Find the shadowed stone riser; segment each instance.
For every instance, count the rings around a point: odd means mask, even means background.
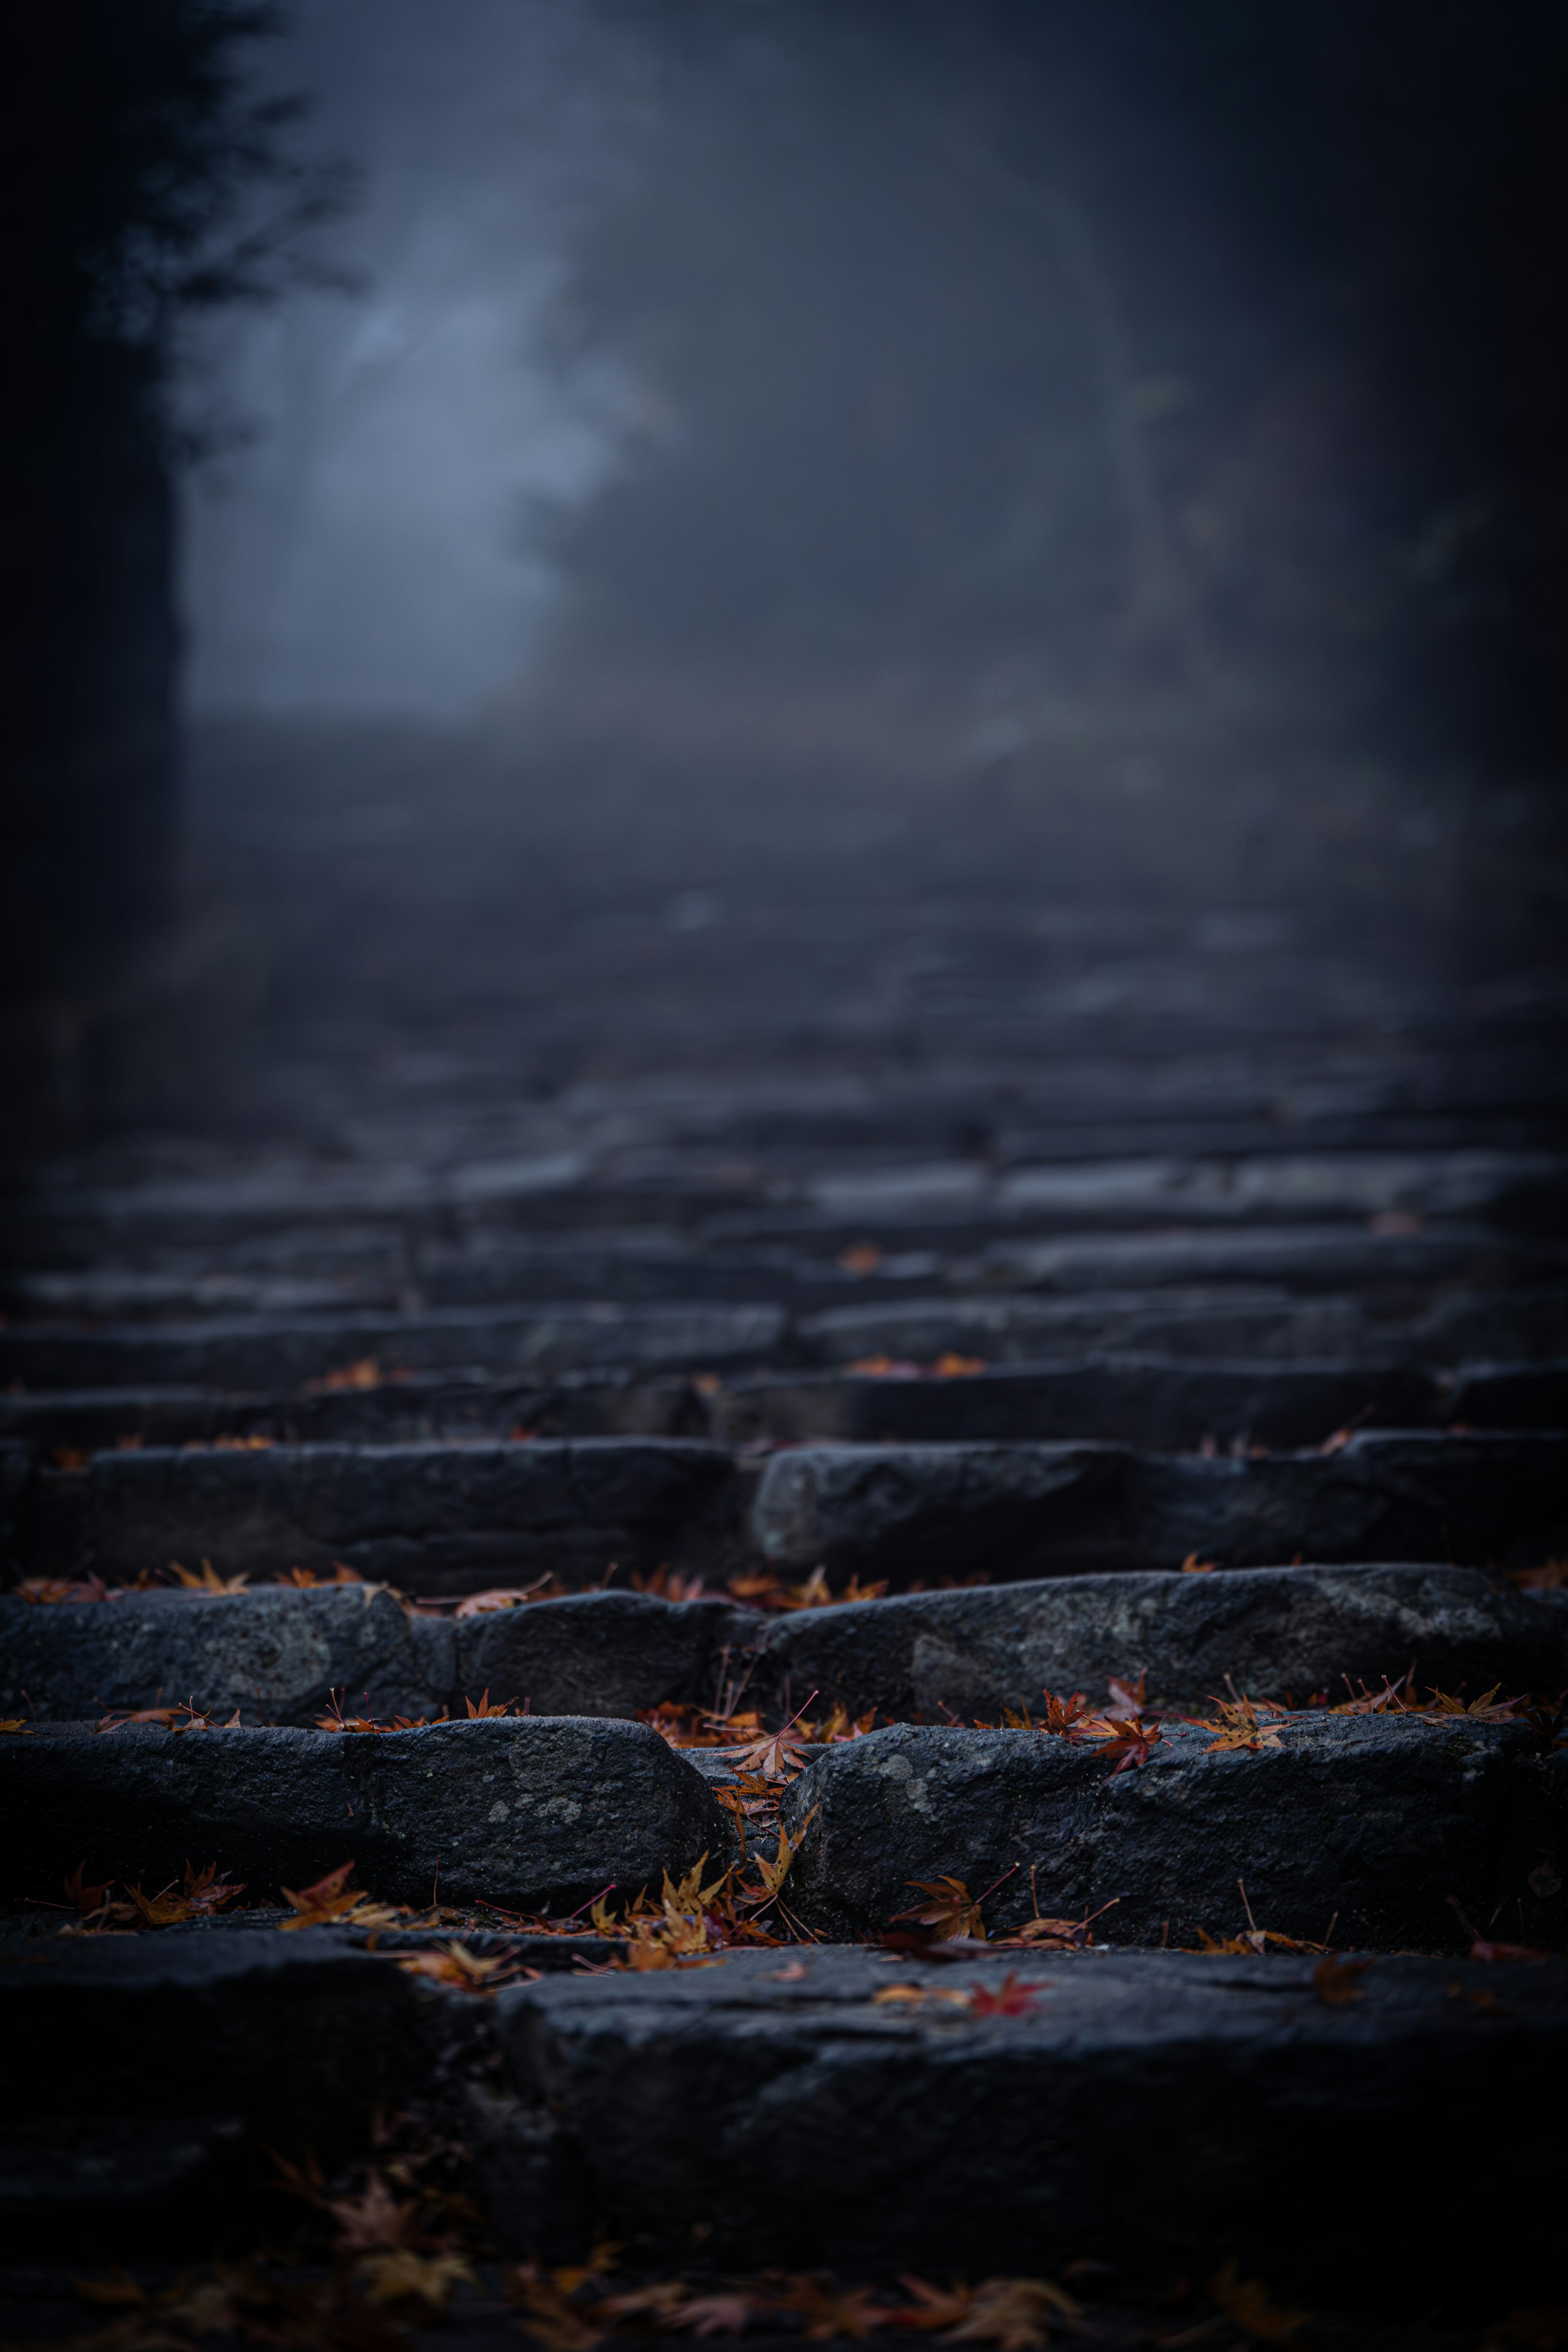
[[[429,2009],[405,1976],[329,1930],[290,1935],[241,1928],[231,1934],[91,1937],[5,1951],[0,1968],[6,2018],[5,2123],[0,2124],[0,2242],[26,2259],[56,2250],[97,2265],[106,2258],[249,2250],[288,2210],[278,2209],[272,2149],[299,2160],[308,2150],[329,2170],[365,2147],[377,2110],[401,2107],[430,2084],[437,2046]]]
[[[440,1895],[459,1906],[489,1901],[510,1909],[571,1911],[615,1882],[628,1892],[731,1850],[731,1830],[703,1780],[647,1726],[614,1720],[535,1717],[445,1725],[383,1735],[273,1729],[181,1733],[136,1727],[110,1735],[65,1730],[8,1739],[0,1757],[0,1785],[15,1830],[0,1869],[6,1900],[52,1899],[79,1861],[86,1877],[141,1883],[150,1893],[174,1880],[198,1853],[246,1885],[252,1900],[276,1901],[280,1886],[306,1887],[352,1857],[359,1882],[384,1900],[425,1906]]]
[[[416,1594],[459,1593],[551,1574],[578,1587],[668,1564],[717,1577],[748,1561],[802,1578],[816,1569],[910,1583],[1173,1568],[1192,1557],[1242,1568],[1290,1559],[1450,1558],[1471,1564],[1533,1565],[1568,1543],[1567,1441],[1556,1433],[1374,1433],[1355,1434],[1340,1450],[1240,1457],[1143,1454],[1107,1444],[803,1445],[776,1453],[759,1467],[694,1442],[611,1440],[367,1448],[343,1446],[99,1454],[83,1471],[37,1471],[17,1448],[6,1455],[10,1557],[25,1568],[125,1579],[208,1559],[220,1574],[275,1579],[297,1568],[329,1576],[339,1563]]]
[[[519,1427],[542,1437],[650,1436],[705,1439],[730,1446],[829,1438],[858,1443],[1098,1439],[1178,1452],[1244,1440],[1278,1449],[1318,1444],[1343,1426],[1541,1429],[1568,1426],[1568,1364],[1460,1366],[1453,1372],[1332,1363],[1207,1365],[1168,1359],[1104,1356],[921,1379],[803,1373],[735,1378],[716,1387],[680,1378],[573,1375],[553,1382],[488,1379],[482,1374],[421,1375],[373,1386],[279,1397],[236,1397],[203,1387],[0,1394],[0,1435],[42,1447],[93,1453],[124,1444],[176,1445],[251,1435],[290,1444],[399,1444],[507,1438]]]
[[[1437,2293],[1473,2290],[1507,2248],[1518,2280],[1552,2277],[1557,2221],[1544,2136],[1568,2052],[1558,1989],[1519,1970],[1477,1978],[1465,1963],[1378,1962],[1360,2003],[1326,2007],[1300,1962],[1122,1956],[1025,1962],[1019,1971],[1043,1989],[1029,2017],[981,2026],[960,2021],[948,2002],[874,2007],[870,1997],[897,1979],[949,1993],[999,1980],[997,1962],[949,1971],[826,1949],[806,1958],[803,1981],[782,1986],[767,1954],[691,1976],[541,1984],[501,1995],[498,2025],[517,2081],[552,2126],[560,2178],[577,2167],[582,2207],[678,2257],[689,2214],[700,2213],[720,2263],[828,2264],[851,2276],[906,2266],[924,2276],[1059,2273],[1075,2258],[1200,2268],[1221,2242],[1281,2294],[1391,2300],[1390,2259]],[[1483,2179],[1453,2163],[1454,2131],[1487,2133],[1503,2084],[1532,2124]],[[1469,1991],[1513,2008],[1484,2046]],[[1128,2199],[1127,2154],[1154,2130],[1160,2147]],[[520,2197],[512,2242],[524,2242],[531,2217]]]
[[[1568,1287],[1459,1291],[1426,1301],[1408,1296],[1378,1319],[1357,1299],[1329,1295],[1305,1299],[1250,1281],[1230,1288],[1089,1291],[1058,1299],[991,1294],[858,1304],[794,1316],[773,1304],[558,1305],[510,1309],[454,1308],[416,1316],[367,1312],[329,1317],[216,1317],[202,1322],[87,1326],[65,1323],[15,1325],[0,1331],[0,1382],[34,1390],[194,1385],[236,1391],[286,1391],[373,1360],[385,1374],[473,1370],[543,1380],[569,1372],[742,1372],[771,1364],[847,1366],[879,1354],[928,1363],[949,1351],[999,1363],[1113,1352],[1197,1360],[1347,1360],[1384,1367],[1393,1356],[1438,1367],[1472,1360],[1541,1361],[1568,1354]]]
[[[1457,1949],[1467,1940],[1448,1898],[1481,1927],[1529,1945],[1558,1946],[1568,1925],[1568,1754],[1551,1755],[1528,1724],[1312,1714],[1287,1720],[1274,1747],[1214,1752],[1210,1731],[1172,1724],[1140,1767],[1117,1772],[1096,1745],[1028,1732],[895,1726],[826,1751],[790,1788],[783,1818],[801,1843],[790,1877],[790,1907],[810,1929],[831,1936],[875,1935],[911,1905],[911,1886],[953,1875],[976,1896],[995,1886],[984,1914],[992,1933],[1019,1930],[1034,1913],[1069,1917],[1115,1903],[1095,1931],[1111,1945],[1194,1945],[1202,1932],[1236,1935],[1247,1924],[1238,1880],[1258,1926],[1285,1935],[1373,1948]]]
[[[653,2260],[685,2261],[697,2221],[725,2265],[830,2265],[846,2276],[1059,2274],[1075,2259],[1206,2271],[1226,2253],[1282,2297],[1393,2309],[1417,2274],[1428,2296],[1474,2299],[1482,2312],[1552,2292],[1561,2232],[1551,2133],[1568,2083],[1568,2013],[1553,1971],[1453,1960],[1376,1960],[1343,2006],[1316,1997],[1310,1961],[1127,1954],[985,1958],[948,1969],[828,1946],[795,1958],[763,1951],[695,1972],[585,1979],[552,1971],[485,2006],[428,1990],[338,1930],[288,1936],[239,1929],[74,1942],[0,1960],[12,2030],[0,2184],[0,2236],[26,2258],[54,2248],[93,2261],[221,2243],[246,2252],[289,2212],[268,2202],[272,2150],[331,2165],[366,2133],[374,2107],[414,2105],[440,2080],[444,2109],[474,2153],[476,2186],[502,2253],[581,2261],[595,2231],[644,2241]],[[1010,1968],[1039,1987],[1026,2015],[982,2021],[948,2000],[877,2005],[872,1995],[900,1981],[930,1994],[994,1990]],[[1515,2119],[1481,2171],[1454,2163],[1454,2144],[1493,2137],[1500,2105]],[[1153,2118],[1162,2149],[1128,2204],[1126,2156]]]
[[[54,1573],[69,1559],[109,1577],[208,1559],[225,1573],[272,1578],[295,1567],[331,1576],[338,1562],[415,1593],[469,1591],[555,1575],[570,1585],[597,1584],[614,1564],[625,1578],[673,1559],[690,1570],[713,1570],[739,1559],[745,1487],[725,1452],[698,1444],[655,1440],[378,1448],[332,1447],[98,1454],[85,1472],[41,1472],[34,1485],[30,1531],[16,1538],[24,1553]]]
[[[154,1592],[79,1608],[0,1601],[0,1709],[42,1721],[90,1721],[107,1711],[194,1699],[220,1717],[312,1726],[332,1703],[378,1717],[434,1716],[482,1696],[550,1714],[628,1717],[667,1700],[711,1707],[741,1684],[746,1704],[779,1722],[815,1692],[814,1714],[839,1706],[902,1719],[999,1716],[1004,1706],[1039,1708],[1043,1689],[1102,1695],[1110,1677],[1146,1675],[1152,1703],[1198,1711],[1226,1682],[1259,1698],[1378,1687],[1414,1666],[1419,1685],[1472,1696],[1488,1687],[1554,1696],[1568,1680],[1568,1593],[1514,1594],[1470,1570],[1397,1566],[1258,1570],[1194,1578],[1145,1573],[936,1592],[767,1617],[718,1598],[674,1603],[623,1591],[586,1595],[465,1619],[408,1616],[387,1591],[350,1588],[258,1591],[223,1598]]]
[[[906,1237],[875,1268],[858,1275],[834,1264],[835,1250],[853,1244],[847,1234],[805,1233],[799,1249],[590,1248],[542,1242],[479,1251],[390,1273],[384,1279],[163,1275],[132,1269],[22,1276],[0,1290],[0,1303],[11,1316],[174,1323],[205,1313],[293,1314],[363,1308],[437,1310],[614,1299],[620,1304],[781,1304],[805,1311],[977,1287],[1075,1292],[1233,1282],[1267,1283],[1310,1292],[1356,1288],[1398,1295],[1440,1284],[1488,1287],[1561,1279],[1563,1253],[1479,1228],[1439,1228],[1384,1236],[1358,1227],[1316,1226],[1194,1234],[994,1240],[983,1229]]]
[[[759,1113],[713,1096],[686,1149],[789,1154],[775,1171],[759,1165],[750,1182],[719,1181],[694,1154],[683,1182],[678,1157],[663,1184],[622,1188],[594,1168],[594,1150],[553,1150],[498,1160],[471,1150],[457,1171],[417,1167],[179,1181],[41,1199],[1,1227],[7,1262],[23,1266],[85,1265],[124,1249],[215,1252],[214,1271],[228,1273],[236,1248],[299,1227],[300,1250],[273,1258],[279,1274],[317,1276],[335,1230],[355,1229],[354,1260],[362,1268],[381,1245],[445,1256],[464,1250],[476,1229],[646,1226],[652,1220],[706,1230],[720,1217],[757,1235],[808,1231],[833,1239],[889,1221],[902,1231],[936,1213],[932,1232],[1026,1222],[1048,1232],[1190,1223],[1224,1226],[1387,1214],[1482,1218],[1504,1231],[1548,1232],[1560,1223],[1565,1164],[1562,1153],[1489,1148],[1294,1151],[1268,1116],[1279,1091],[1278,1070],[1263,1073],[1253,1100],[1207,1118],[1222,1159],[1171,1142],[1205,1118],[1199,1106],[1151,1100],[1146,1123],[1125,1126],[1137,1157],[1098,1160],[1075,1150],[1070,1165],[1006,1165],[1029,1159],[1029,1113],[1015,1097],[1003,1113],[994,1087],[970,1086],[961,1096],[929,1083],[914,1097],[879,1086],[848,1115],[819,1083],[816,1102]],[[1125,1118],[1137,1074],[1089,1072]],[[660,1106],[644,1106],[639,1118],[654,1148],[681,1151]],[[782,1178],[799,1202],[785,1218],[762,1205]],[[1040,1099],[1061,1120],[1070,1087],[1059,1073]],[[925,1152],[889,1167],[888,1152],[920,1138]],[[1060,1122],[1069,1129],[1105,1118],[1103,1103]],[[1235,1140],[1236,1115],[1262,1119],[1250,1140]],[[801,1150],[837,1156],[807,1173],[797,1169]],[[979,1150],[1003,1158],[999,1171],[973,1155]],[[857,1145],[878,1155],[870,1169],[854,1157]],[[1050,1121],[1037,1131],[1048,1156]]]
[[[994,1579],[1177,1567],[1191,1557],[1226,1567],[1260,1566],[1296,1557],[1316,1560],[1451,1559],[1473,1564],[1528,1564],[1560,1550],[1565,1532],[1564,1440],[1557,1433],[1470,1435],[1379,1432],[1355,1434],[1340,1451],[1246,1458],[1143,1455],[1108,1446],[805,1446],[774,1454],[764,1465],[749,1517],[752,1542],[775,1570],[889,1578],[896,1585],[980,1570]]]

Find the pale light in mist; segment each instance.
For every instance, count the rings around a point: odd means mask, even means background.
[[[523,544],[527,503],[586,496],[613,460],[623,399],[608,377],[570,379],[543,358],[542,334],[561,268],[560,155],[594,147],[596,60],[572,54],[573,16],[554,0],[311,1],[268,67],[273,78],[313,100],[302,142],[360,167],[363,201],[325,239],[330,257],[364,273],[364,290],[347,297],[294,291],[270,310],[223,316],[195,339],[190,373],[194,411],[237,419],[254,437],[189,476],[182,491],[187,704],[197,713],[400,714],[454,723],[472,717],[518,680],[550,606],[553,583]]]

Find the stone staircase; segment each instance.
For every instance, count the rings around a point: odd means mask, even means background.
[[[757,2279],[1056,2282],[1013,2351],[1064,2328],[1133,2343],[1283,2339],[1305,2322],[1237,2293],[1238,2276],[1394,2331],[1416,2304],[1458,2327],[1552,2301],[1568,2019],[1567,1945],[1568,1106],[1553,1031],[1435,996],[1418,1022],[1368,1033],[1291,991],[1289,958],[1221,1003],[1133,1006],[1112,1041],[1084,975],[1031,1060],[972,1010],[973,1058],[725,1055],[718,1013],[682,1068],[505,1094],[499,1032],[447,1063],[417,1111],[336,1040],[295,1086],[341,1084],[340,1141],[121,1145],[40,1173],[7,1207],[0,1354],[0,1693],[8,2064],[0,2221],[40,2334],[64,2263],[228,2258],[286,2234],[288,2173],[318,2217],[388,2179],[386,2110],[462,2150],[471,2224],[338,2244],[458,2268],[384,2299],[388,2324],[564,2351],[656,2326],[846,2339],[895,2321]],[[703,964],[681,980],[697,1028],[722,978]]]

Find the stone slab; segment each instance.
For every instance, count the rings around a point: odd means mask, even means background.
[[[1419,1685],[1477,1696],[1489,1687],[1555,1695],[1568,1680],[1568,1596],[1516,1594],[1477,1571],[1437,1564],[1265,1568],[1198,1576],[1130,1571],[890,1597],[769,1621],[762,1679],[785,1715],[811,1691],[858,1716],[872,1705],[893,1719],[999,1717],[1004,1706],[1042,1708],[1042,1691],[1083,1691],[1100,1704],[1112,1675],[1134,1682],[1143,1670],[1152,1703],[1198,1712],[1227,1682],[1252,1696],[1302,1701],[1323,1688],[1335,1699],[1402,1675],[1414,1665]]]
[[[568,2260],[585,2251],[591,2221],[676,2263],[688,2258],[692,2221],[704,2225],[704,2254],[724,2267],[831,2267],[846,2277],[1052,2275],[1082,2260],[1206,2278],[1227,2254],[1274,2293],[1313,2307],[1396,2306],[1417,2277],[1428,2305],[1472,2297],[1492,2311],[1554,2293],[1562,2246],[1554,2124],[1568,2089],[1568,1971],[1402,1958],[1374,1960],[1342,2006],[1318,1998],[1309,1961],[1130,1954],[994,1958],[947,1968],[826,1948],[805,1954],[752,1953],[696,1972],[542,1981],[502,1992],[495,2013],[523,2113],[533,2118],[550,2162],[491,2208],[504,2243]],[[980,2019],[942,1999],[878,2005],[873,1995],[903,1982],[932,1995],[995,1989],[1008,1968],[1040,1989],[1026,2015]],[[1457,2161],[1456,2148],[1485,2147],[1485,2162]]]
[[[151,1891],[210,1861],[244,1883],[253,1902],[309,1885],[353,1857],[359,1884],[384,1900],[428,1905],[437,1873],[443,1898],[460,1904],[492,1901],[509,1909],[571,1911],[613,1882],[633,1889],[729,1849],[727,1821],[701,1781],[654,1730],[635,1722],[533,1717],[456,1722],[382,1736],[266,1728],[182,1733],[137,1727],[109,1734],[70,1731],[11,1738],[0,1744],[0,1804],[12,1825],[0,1867],[0,1891],[9,1899],[58,1897],[60,1882],[82,1861],[89,1875],[134,1881]]]
[[[845,1365],[879,1355],[929,1363],[949,1351],[998,1364],[1087,1354],[1099,1350],[1195,1358],[1301,1360],[1387,1356],[1390,1335],[1370,1323],[1358,1301],[1348,1298],[1298,1298],[1279,1288],[1237,1285],[1233,1288],[1101,1291],[1058,1298],[979,1292],[948,1297],[830,1308],[795,1318],[795,1354],[807,1364]]]
[[[182,1591],[123,1593],[102,1604],[43,1606],[0,1597],[0,1711],[44,1721],[89,1721],[110,1711],[192,1701],[225,1719],[237,1708],[243,1723],[313,1727],[337,1693],[345,1712],[378,1717],[464,1715],[465,1699],[525,1705],[539,1714],[628,1717],[666,1699],[711,1705],[731,1658],[760,1639],[762,1620],[721,1598],[673,1603],[630,1591],[582,1594],[465,1619],[409,1614],[384,1587],[262,1588],[224,1596]]]
[[[1162,1233],[1049,1241],[998,1240],[986,1246],[982,1261],[987,1279],[1043,1291],[1118,1291],[1221,1282],[1266,1283],[1308,1291],[1369,1290],[1465,1282],[1480,1286],[1545,1281],[1562,1271],[1562,1254],[1546,1244],[1515,1241],[1484,1227],[1433,1227],[1413,1232],[1382,1232],[1342,1224]]]
[[[338,1692],[347,1711],[380,1717],[432,1715],[452,1701],[454,1629],[437,1622],[412,1620],[390,1592],[370,1585],[298,1590],[278,1589],[221,1596],[179,1591],[126,1593],[103,1603],[37,1605],[15,1598],[0,1599],[0,1701],[5,1712],[38,1720],[87,1721],[110,1711],[190,1701],[225,1718],[237,1708],[247,1722],[312,1725]]]
[[[1051,1362],[996,1366],[949,1377],[797,1375],[775,1380],[741,1379],[725,1384],[709,1401],[713,1436],[738,1445],[762,1438],[791,1444],[828,1437],[852,1443],[1068,1442],[1085,1439],[1124,1443],[1152,1450],[1195,1450],[1205,1443],[1295,1447],[1318,1444],[1348,1424],[1412,1428],[1447,1419],[1446,1389],[1436,1376],[1417,1367],[1318,1363],[1210,1364],[1161,1357],[1094,1356]],[[1513,1411],[1532,1392],[1545,1403],[1558,1402],[1558,1389],[1542,1383],[1532,1391],[1527,1372]],[[1542,1412],[1529,1426],[1556,1426],[1568,1418],[1568,1382],[1563,1382],[1559,1419]],[[1488,1427],[1483,1410],[1458,1416]]]
[[[571,1584],[599,1580],[614,1562],[626,1574],[675,1559],[696,1565],[732,1547],[739,1504],[730,1456],[700,1443],[652,1439],[359,1447],[349,1445],[197,1450],[145,1449],[96,1455],[82,1472],[41,1474],[30,1545],[31,1557],[52,1574],[70,1567],[120,1579],[207,1558],[222,1574],[275,1578],[296,1567],[330,1574],[337,1562],[416,1593],[472,1590],[553,1573]]]
[[[410,1979],[329,1930],[278,1933],[243,1927],[216,1934],[88,1937],[0,1948],[0,1990],[6,2023],[0,2069],[0,2241],[28,2255],[56,2248],[100,2263],[106,2255],[203,2252],[226,2242],[245,2251],[256,2243],[273,2148],[299,2162],[309,2148],[328,2169],[363,2146],[378,2106],[401,2106],[427,2082],[434,2059],[423,2001]]]
[[[1449,1557],[1476,1564],[1538,1560],[1562,1549],[1568,1506],[1564,1439],[1552,1433],[1460,1434],[1382,1432],[1358,1434],[1338,1451],[1247,1458],[1150,1455],[1106,1445],[805,1446],[775,1454],[765,1464],[750,1512],[751,1540],[761,1558],[780,1570],[889,1578],[896,1585],[981,1572],[995,1579],[1178,1566],[1191,1555],[1226,1566],[1265,1565],[1297,1557],[1320,1560]]]
[[[998,1715],[1004,1706],[1038,1706],[1042,1688],[1103,1694],[1108,1678],[1147,1673],[1151,1696],[1164,1705],[1195,1708],[1226,1683],[1268,1698],[1381,1683],[1415,1665],[1420,1683],[1447,1689],[1557,1692],[1568,1679],[1568,1594],[1518,1594],[1471,1570],[1388,1564],[1218,1571],[1204,1579],[1157,1572],[1067,1578],[918,1594],[765,1617],[718,1597],[677,1602],[629,1592],[586,1593],[465,1619],[408,1615],[389,1592],[373,1588],[254,1589],[242,1594],[128,1593],[102,1605],[43,1607],[0,1599],[0,1710],[40,1721],[92,1721],[107,1711],[191,1699],[220,1717],[312,1727],[336,1692],[350,1714],[434,1716],[482,1695],[543,1713],[629,1717],[665,1700],[712,1706],[722,1684],[746,1675],[749,1697],[781,1718],[815,1689],[824,1701],[900,1719]]]
[[[791,1785],[784,1819],[804,1841],[790,1876],[790,1906],[812,1930],[831,1936],[875,1935],[916,1900],[911,1883],[955,1875],[977,1896],[1002,1879],[984,1915],[993,1933],[1018,1929],[1033,1912],[1070,1917],[1115,1901],[1097,1932],[1113,1945],[1195,1944],[1201,1932],[1232,1937],[1247,1926],[1238,1879],[1258,1926],[1302,1939],[1337,1938],[1364,1949],[1463,1950],[1468,1941],[1447,1898],[1484,1928],[1506,1916],[1511,1941],[1559,1947],[1568,1927],[1568,1750],[1551,1755],[1528,1724],[1308,1714],[1288,1719],[1277,1747],[1215,1752],[1211,1732],[1170,1723],[1141,1768],[1115,1770],[1099,1745],[1037,1732],[895,1726],[826,1751]]]
[[[20,1381],[26,1388],[197,1384],[231,1390],[289,1389],[371,1357],[389,1370],[480,1365],[543,1373],[597,1366],[633,1365],[650,1371],[765,1361],[777,1357],[784,1326],[784,1310],[768,1303],[626,1306],[565,1303],[518,1310],[455,1307],[417,1316],[369,1311],[327,1317],[234,1317],[159,1325],[15,1324],[0,1331],[0,1385]]]
[[[948,1298],[841,1307],[796,1318],[794,1328],[795,1354],[802,1361],[840,1366],[879,1354],[926,1362],[950,1351],[1003,1363],[1106,1351],[1236,1360],[1358,1359],[1384,1362],[1392,1349],[1419,1362],[1444,1367],[1485,1358],[1537,1361],[1568,1357],[1568,1289],[1561,1286],[1453,1293],[1418,1312],[1373,1319],[1356,1297],[1295,1296],[1282,1287],[1238,1283],[1229,1287],[1104,1290],[1053,1297],[977,1293]]]

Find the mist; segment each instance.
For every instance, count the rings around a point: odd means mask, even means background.
[[[616,448],[617,382],[612,369],[562,370],[540,353],[565,267],[565,223],[584,177],[605,173],[604,110],[616,74],[581,12],[543,0],[461,0],[450,10],[352,0],[302,9],[265,61],[279,88],[309,96],[311,141],[353,168],[357,201],[331,235],[331,258],[343,286],[220,317],[188,338],[184,399],[191,424],[216,445],[184,481],[183,599],[189,644],[185,694],[193,712],[396,713],[450,723],[470,719],[518,677],[537,641],[554,583],[524,542],[523,517],[533,500],[568,504],[601,479]]]

